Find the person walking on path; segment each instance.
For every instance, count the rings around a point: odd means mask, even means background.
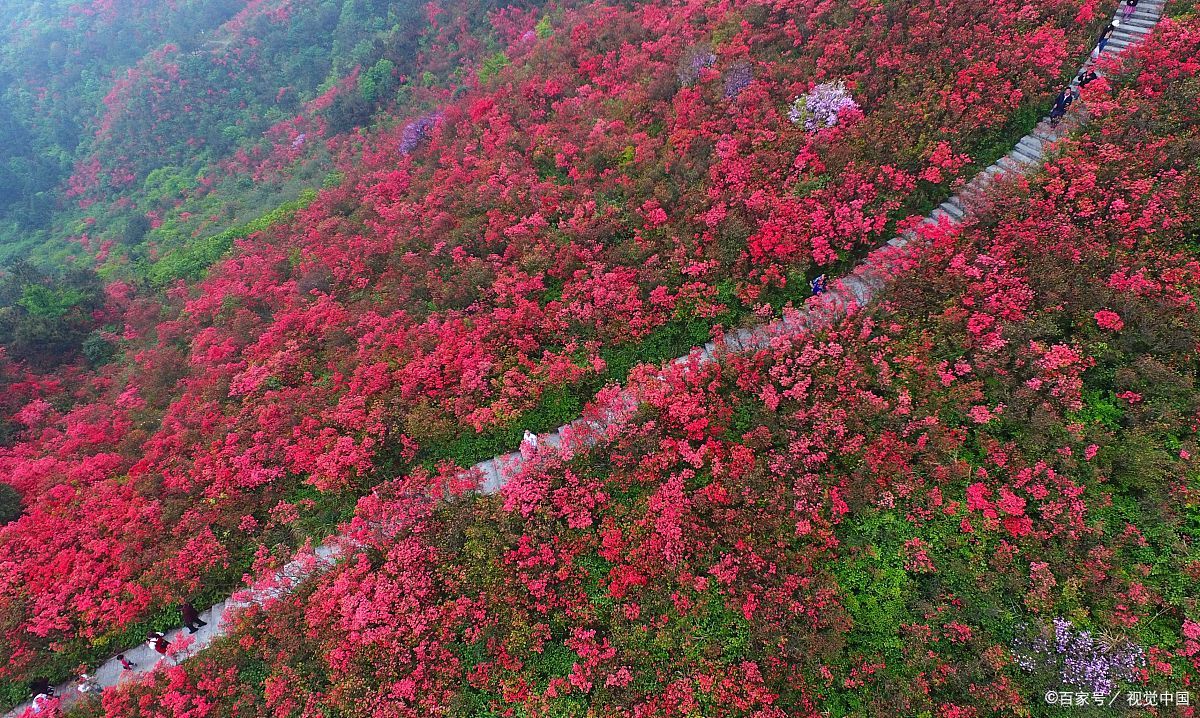
[[[116,657],[122,668],[125,671],[132,671],[136,670],[137,666],[132,662],[126,658],[124,654],[120,654]]]
[[[1049,117],[1051,127],[1057,126],[1074,100],[1074,94],[1070,86],[1065,86],[1059,93],[1051,110]]]
[[[1114,25],[1110,24],[1101,34],[1098,39],[1096,48],[1092,51],[1092,58],[1098,58],[1103,53],[1105,48],[1112,37],[1115,29]]]
[[[36,678],[31,681],[29,686],[31,695],[34,696],[41,694],[48,696],[54,696],[54,688],[46,678]]]
[[[1129,18],[1135,10],[1138,4],[1139,0],[1124,0],[1124,5],[1122,9],[1122,22],[1128,21]]]
[[[79,675],[77,690],[81,695],[85,695],[102,692],[102,688],[87,672],[83,672]]]
[[[153,631],[148,634],[147,641],[148,645],[163,657],[166,657],[169,645],[165,635],[158,631]]]
[[[183,601],[180,605],[180,610],[184,626],[188,628],[190,634],[194,634],[202,627],[208,624],[201,620],[197,610],[189,601]]]

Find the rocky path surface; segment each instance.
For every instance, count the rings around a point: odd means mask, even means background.
[[[917,250],[918,236],[910,231],[872,252],[850,273],[817,297],[810,298],[803,309],[766,324],[729,333],[720,344],[711,342],[674,361],[678,363],[714,361],[721,353],[743,351],[767,346],[777,336],[830,325],[853,307],[865,305],[885,286],[899,256]],[[334,535],[312,551],[304,553],[257,585],[205,610],[200,618],[208,624],[193,635],[180,628],[166,634],[177,653],[164,659],[145,643],[122,654],[136,666],[132,671],[124,670],[115,656],[97,668],[92,675],[97,685],[107,688],[183,659],[205,648],[225,633],[224,614],[254,603],[263,603],[288,592],[299,582],[333,564],[345,548],[345,540]],[[970,210],[970,202],[1000,177],[1030,173],[1041,166],[1054,144],[1082,121],[1078,111],[1054,128],[1044,119],[1007,154],[964,185],[956,195],[939,206],[925,219],[924,224],[960,223]],[[595,414],[538,437],[538,445],[560,447],[568,450],[594,443],[597,433],[620,426],[638,404],[633,392],[627,388]],[[1110,58],[1147,36],[1160,19],[1166,0],[1140,0],[1135,12],[1118,27],[1103,54]],[[480,491],[491,494],[500,490],[510,475],[534,454],[513,452],[477,464],[463,473],[479,478]],[[74,682],[55,687],[59,704],[65,706],[79,699],[78,684]],[[34,716],[27,703],[5,714],[4,718]]]

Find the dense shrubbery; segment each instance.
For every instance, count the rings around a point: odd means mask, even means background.
[[[0,525],[6,524],[14,520],[20,516],[23,510],[22,498],[20,492],[10,485],[5,483],[0,483]]]
[[[74,360],[81,354],[86,338],[97,326],[103,314],[104,302],[103,286],[93,271],[77,270],[64,273],[60,276],[49,275],[27,262],[16,261],[0,273],[0,343],[10,360],[27,365],[35,370],[47,371]]]
[[[1047,715],[1046,690],[1194,690],[1200,664],[1198,459],[1200,266],[1196,259],[1200,174],[1196,159],[1200,23],[1168,24],[1113,95],[1102,81],[1084,94],[1097,120],[1042,175],[1004,187],[961,231],[933,227],[920,257],[894,256],[895,283],[882,302],[818,334],[782,338],[770,349],[688,369],[672,366],[630,381],[644,405],[633,421],[592,448],[520,471],[498,497],[463,496],[435,505],[422,498],[437,481],[419,473],[388,483],[360,502],[350,531],[364,549],[290,599],[244,617],[232,639],[183,667],[165,669],[146,685],[106,695],[96,714],[127,717],[232,715],[459,716],[504,715],[734,716],[873,715],[990,716]]]
[[[139,294],[134,281],[112,281],[104,298],[104,321],[119,317],[88,352],[101,367],[54,388],[33,381],[14,415],[22,432],[0,455],[0,471],[24,494],[28,511],[0,532],[0,676],[64,671],[128,637],[180,594],[210,598],[233,585],[259,548],[290,547],[348,509],[358,495],[385,478],[442,462],[467,463],[507,448],[526,426],[544,429],[569,419],[595,390],[645,358],[657,361],[706,338],[710,324],[749,321],[805,294],[805,274],[834,266],[888,236],[897,220],[950,192],[959,177],[1045,98],[1072,58],[1084,55],[1096,21],[1089,0],[1040,3],[964,0],[896,5],[846,0],[834,3],[590,5],[452,13],[431,5],[418,66],[431,77],[457,77],[466,85],[453,91],[426,80],[405,82],[411,113],[391,124],[322,142],[344,178],[278,227],[188,245],[184,238],[146,263],[167,297]],[[135,107],[174,108],[204,80],[193,54],[172,73],[172,50],[114,91],[111,121],[77,178],[80,198],[143,180],[163,199],[204,178],[158,166],[133,142],[148,121],[168,156],[187,157],[169,117]],[[375,94],[389,73],[347,73],[294,118],[268,130],[269,148],[230,160],[258,178],[287,174],[296,156],[321,136],[337,99]],[[845,107],[835,126],[811,133],[787,118],[793,100],[825,81],[843,81],[858,107]],[[261,23],[282,22],[273,3],[252,3],[245,17]],[[147,243],[168,234],[161,224],[146,232]],[[206,269],[236,237],[233,255]],[[232,29],[251,54],[266,52]],[[124,214],[121,231],[142,229]]]
[[[274,0],[161,3],[96,1],[88,3],[52,2],[8,9],[4,53],[0,55],[0,93],[8,102],[0,112],[5,153],[0,170],[0,259],[35,256],[61,263],[81,246],[112,273],[128,280],[162,237],[127,231],[163,223],[193,239],[245,222],[314,185],[331,164],[329,141],[368,125],[383,112],[453,84],[454,62],[466,64],[495,40],[487,20],[492,3],[443,2],[440,20],[431,23],[419,4],[368,0]]]
[[[0,53],[0,193],[0,216],[9,215],[24,229],[44,225],[54,207],[53,192],[70,171],[71,158],[85,138],[93,114],[106,93],[104,78],[161,44],[175,42],[191,43],[206,31],[221,25],[233,15],[239,3],[232,0],[183,0],[167,4],[148,0],[78,2],[65,0],[30,3],[19,0],[0,2],[4,51]]]
[[[307,190],[297,199],[283,204],[254,220],[206,238],[192,241],[172,250],[155,261],[145,274],[150,283],[158,287],[164,287],[180,280],[194,281],[203,277],[206,270],[226,255],[238,240],[244,240],[257,233],[269,230],[275,225],[288,220],[299,210],[311,203],[316,197],[316,191]]]

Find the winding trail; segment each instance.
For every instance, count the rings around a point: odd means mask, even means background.
[[[674,361],[680,364],[711,362],[724,353],[768,347],[776,337],[828,326],[845,315],[852,307],[865,305],[885,287],[898,261],[915,254],[922,242],[914,231],[892,239],[871,253],[851,272],[820,295],[809,299],[802,310],[795,310],[770,323],[729,333],[720,343],[711,342]],[[312,551],[303,553],[271,576],[202,612],[201,619],[208,624],[192,635],[179,628],[166,634],[173,644],[182,645],[181,637],[193,639],[177,656],[181,660],[203,649],[225,634],[224,614],[252,604],[262,604],[290,592],[300,581],[332,565],[349,545],[341,536],[332,536]],[[1084,121],[1078,111],[1054,128],[1044,119],[1007,154],[978,174],[953,197],[931,212],[922,224],[961,223],[970,211],[972,201],[1001,176],[1025,175],[1041,167],[1055,143]],[[627,387],[605,405],[591,409],[586,417],[538,437],[538,443],[569,451],[595,443],[599,434],[620,427],[638,406],[636,391]],[[1166,0],[1140,0],[1135,12],[1115,32],[1102,56],[1111,58],[1148,35],[1160,19]],[[137,666],[133,671],[125,671],[114,656],[91,674],[100,687],[108,688],[154,670],[161,663],[170,665],[174,659],[162,658],[145,643],[122,654]],[[463,477],[478,479],[481,493],[494,494],[504,486],[508,477],[530,459],[518,451],[484,461],[463,472]],[[63,708],[80,698],[75,681],[55,687]],[[28,702],[4,714],[4,718],[32,717]]]

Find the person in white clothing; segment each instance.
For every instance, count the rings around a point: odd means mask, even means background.
[[[102,691],[102,687],[87,673],[86,672],[79,674],[77,690],[80,694],[87,695],[93,693],[98,693]]]

